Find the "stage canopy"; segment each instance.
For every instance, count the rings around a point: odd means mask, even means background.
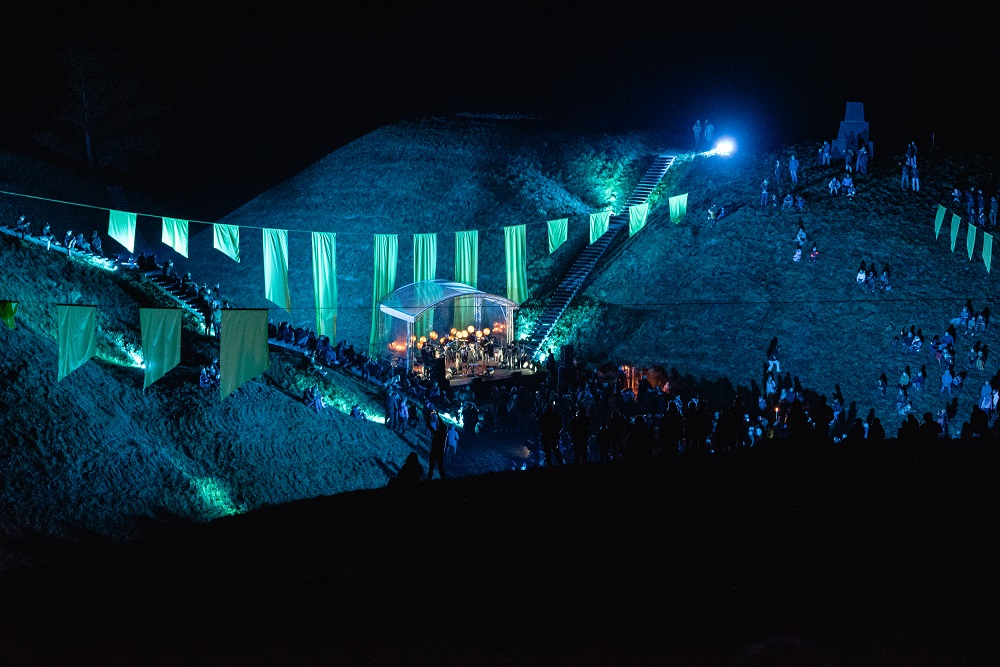
[[[473,333],[489,327],[494,336],[500,336],[508,342],[513,337],[514,311],[519,306],[516,302],[501,296],[484,292],[465,284],[441,279],[411,283],[390,293],[379,302],[379,310],[382,316],[392,320],[379,330],[386,332],[379,346],[384,353],[406,363],[408,369],[412,367],[413,350],[422,346],[421,339],[414,337],[414,323],[425,313],[439,309],[433,322],[439,327],[440,337],[446,336],[452,329],[465,330],[473,326]],[[468,313],[469,321],[454,322],[455,312]],[[470,308],[454,309],[455,303],[469,304]]]

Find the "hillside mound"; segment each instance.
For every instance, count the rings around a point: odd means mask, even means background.
[[[426,456],[426,438],[413,431],[401,437],[377,423],[356,421],[346,414],[355,402],[375,420],[383,412],[376,388],[349,374],[328,371],[324,378],[306,373],[300,353],[273,347],[270,370],[224,401],[216,390],[199,387],[199,369],[218,357],[218,340],[198,335],[197,323],[185,314],[181,365],[143,392],[138,307],[175,305],[137,272],[110,272],[0,234],[0,280],[4,297],[20,300],[16,329],[0,328],[0,433],[0,537],[46,535],[77,539],[89,533],[118,537],[138,535],[147,519],[205,520],[270,504],[383,485],[411,450]],[[98,305],[98,356],[57,383],[56,303]],[[499,468],[498,452],[470,447],[452,472],[459,474]],[[301,400],[303,389],[316,382],[331,407],[316,415]],[[18,562],[20,554],[0,548],[0,567]]]
[[[663,367],[674,391],[701,392],[723,401],[731,400],[737,385],[761,391],[767,366],[765,353],[771,339],[777,336],[781,349],[780,386],[800,385],[829,399],[842,394],[845,411],[864,419],[873,409],[891,435],[902,419],[895,411],[896,386],[906,365],[912,378],[926,364],[928,377],[924,392],[909,392],[914,412],[935,414],[949,404],[966,420],[981,388],[996,372],[996,357],[988,358],[985,372],[969,363],[969,350],[977,340],[994,349],[998,341],[995,322],[983,335],[960,333],[956,344],[956,372],[968,372],[964,388],[954,396],[940,396],[943,367],[928,350],[932,336],[942,334],[970,298],[976,311],[988,307],[996,314],[998,287],[981,260],[983,233],[978,229],[974,258],[967,256],[965,221],[954,253],[950,250],[948,220],[936,240],[933,224],[937,204],[951,204],[950,189],[983,182],[993,171],[988,164],[931,153],[921,158],[923,187],[919,193],[901,189],[895,159],[877,162],[866,177],[858,177],[855,201],[832,194],[826,185],[832,176],[843,176],[842,164],[822,168],[803,159],[816,154],[816,146],[796,146],[777,154],[699,157],[674,166],[660,185],[659,194],[690,192],[688,214],[680,224],[671,223],[663,196],[643,232],[622,244],[601,267],[557,328],[555,343],[575,343],[577,355],[593,362]],[[892,291],[871,293],[855,282],[860,263],[890,266]],[[921,354],[904,354],[891,344],[895,335],[913,325],[923,331],[925,344]],[[793,187],[785,171],[783,183],[774,184],[774,163],[797,153],[803,164],[798,185]],[[779,207],[759,207],[760,183],[768,176]],[[805,210],[781,211],[780,199],[790,192],[804,196]],[[809,236],[800,262],[792,261],[799,224]],[[728,210],[723,220],[708,221],[706,212],[713,203]],[[888,396],[879,396],[876,382],[883,371],[889,379]],[[813,242],[820,252],[815,264],[808,258]]]
[[[582,137],[562,135],[534,125],[532,120],[430,119],[384,127],[342,147],[284,183],[264,193],[219,221],[227,224],[337,233],[338,288],[339,292],[338,338],[365,343],[370,332],[373,271],[372,234],[399,233],[397,288],[413,281],[412,233],[437,232],[437,277],[451,279],[454,275],[454,232],[479,229],[479,289],[506,295],[502,226],[527,223],[530,299],[544,299],[588,238],[586,216],[572,224],[567,245],[552,257],[547,253],[546,219],[586,215],[605,206],[615,193],[621,202],[640,177],[653,152],[639,137]],[[312,326],[314,319],[310,236],[306,233],[288,235],[292,312],[288,314],[264,299],[261,233],[253,228],[241,231],[241,263],[235,263],[212,248],[212,229],[202,225],[193,225],[189,261],[158,244],[158,228],[144,231],[159,259],[171,257],[181,271],[191,271],[198,282],[220,283],[225,296],[246,307],[272,307],[272,318]]]

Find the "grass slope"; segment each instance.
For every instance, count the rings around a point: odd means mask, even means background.
[[[776,335],[782,347],[781,366],[788,386],[796,377],[802,385],[832,399],[837,385],[862,418],[873,408],[891,434],[902,419],[895,414],[894,391],[886,398],[877,397],[876,380],[883,370],[893,386],[907,364],[913,376],[924,363],[929,369],[928,389],[914,397],[916,414],[942,409],[946,400],[938,394],[942,369],[929,353],[903,355],[889,347],[894,335],[913,324],[924,330],[925,342],[944,331],[967,298],[997,313],[997,286],[981,260],[982,234],[980,229],[973,261],[967,259],[964,224],[955,253],[950,252],[947,221],[939,239],[934,239],[933,220],[937,203],[950,204],[950,188],[969,182],[972,170],[964,163],[933,154],[922,156],[923,188],[919,194],[901,190],[896,172],[877,162],[872,174],[860,181],[855,203],[830,195],[826,183],[838,169],[805,164],[798,189],[808,202],[805,214],[757,207],[760,181],[773,175],[774,155],[698,158],[673,168],[660,188],[661,205],[652,211],[647,229],[625,243],[604,263],[560,325],[556,340],[575,343],[578,355],[593,361],[676,368],[674,388],[716,387],[720,400],[732,394],[732,383],[762,386],[767,344]],[[959,415],[966,419],[982,385],[996,370],[995,356],[983,372],[970,367],[966,356],[974,338],[959,336],[956,369],[970,372],[959,402]],[[869,294],[854,282],[860,262],[891,263],[893,290],[883,294]],[[793,262],[794,237],[801,223],[821,252],[817,261]],[[690,190],[689,213],[680,225],[671,224],[664,196]],[[712,203],[726,206],[728,214],[722,221],[707,222],[705,212]],[[980,339],[995,348],[995,326]],[[798,146],[798,157],[815,155],[815,147]],[[787,177],[778,190],[782,197],[790,186]],[[779,155],[785,165],[792,150]]]
[[[332,373],[320,383],[327,400],[339,407],[316,415],[301,403],[302,390],[314,380],[299,370],[300,354],[273,348],[269,371],[223,402],[217,392],[198,388],[198,368],[218,356],[217,340],[199,337],[189,316],[185,316],[181,365],[144,392],[142,373],[131,356],[141,350],[137,307],[175,305],[135,274],[107,272],[6,236],[0,236],[0,282],[6,293],[21,299],[16,330],[0,329],[0,434],[0,536],[40,534],[74,538],[83,531],[124,538],[136,534],[136,518],[172,515],[195,520],[209,519],[269,504],[383,485],[410,451],[419,451],[426,460],[427,438],[412,432],[401,438],[380,425],[352,420],[342,411],[358,401],[369,414],[381,414],[381,399],[372,387],[349,375]],[[55,303],[98,304],[98,358],[56,383],[57,360]],[[467,447],[451,471],[458,474],[496,469],[510,461],[494,449]],[[18,554],[0,548],[0,567],[18,562]]]
[[[502,227],[527,222],[531,302],[543,300],[588,237],[586,214],[605,205],[613,192],[622,200],[638,180],[653,152],[639,137],[579,137],[560,135],[523,120],[507,121],[451,117],[400,124],[379,129],[338,150],[286,182],[262,194],[220,221],[229,224],[337,233],[339,305],[338,337],[365,343],[370,331],[373,268],[372,233],[399,233],[397,288],[412,281],[412,233],[437,232],[437,276],[450,279],[454,274],[454,232],[479,228],[479,288],[506,295]],[[241,238],[242,261],[238,265],[212,249],[211,229],[194,225],[189,261],[158,249],[158,257],[173,256],[179,268],[192,271],[198,281],[220,282],[224,293],[243,306],[275,306],[263,298],[261,232],[244,229]],[[275,309],[272,317],[310,324],[314,323],[310,235],[290,234],[289,243],[292,314]],[[570,216],[572,220],[567,248],[549,257],[545,220]]]

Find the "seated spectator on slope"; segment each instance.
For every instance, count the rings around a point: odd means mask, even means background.
[[[852,185],[847,188],[847,197],[849,202],[853,202],[856,194],[856,189],[854,185]]]
[[[854,186],[853,179],[849,173],[845,173],[844,177],[842,178],[841,183],[842,187],[846,189],[850,188]]]
[[[30,235],[30,225],[31,223],[25,215],[21,215],[15,223],[15,232],[19,234],[22,241],[26,235]]]
[[[51,231],[50,225],[46,223],[43,228],[40,236],[41,240],[45,241],[47,246],[47,250],[50,250],[52,241],[55,240],[55,235]]]
[[[865,282],[867,273],[866,268],[865,262],[862,261],[856,277],[856,281],[858,285],[863,285]]]
[[[912,387],[914,391],[919,392],[923,389],[927,378],[926,365],[923,365],[914,377],[912,381]]]
[[[891,291],[890,278],[890,268],[888,263],[883,266],[883,268],[879,279],[878,290],[884,292]]]
[[[359,405],[356,403],[351,407],[350,416],[351,418],[366,422],[367,420],[366,416],[361,410]]]
[[[960,203],[962,195],[961,191],[957,187],[953,189],[951,194],[953,198],[953,203]]]
[[[76,242],[76,239],[71,230],[67,230],[65,237],[64,235],[63,245],[67,250],[67,254],[69,255]]]
[[[800,212],[804,212],[806,204],[805,199],[800,195],[796,195],[796,206]]]
[[[303,393],[303,400],[306,406],[318,413],[324,408],[322,395],[317,386],[308,386]]]
[[[883,372],[878,379],[878,387],[879,395],[884,397],[888,395],[887,394],[888,379],[885,373]]]
[[[831,195],[839,195],[841,188],[841,184],[839,180],[834,176],[828,184],[829,189]]]
[[[792,194],[788,192],[783,199],[782,204],[781,210],[784,211],[793,209],[794,204],[794,200]]]
[[[807,241],[807,234],[803,226],[800,223],[797,233],[795,237],[795,241],[797,244],[804,245]]]
[[[726,214],[726,210],[724,206],[719,209],[716,219],[717,221],[722,219],[724,218]]]
[[[793,253],[793,262],[797,262],[801,261],[802,252],[802,248],[801,244],[798,244],[795,249]]]

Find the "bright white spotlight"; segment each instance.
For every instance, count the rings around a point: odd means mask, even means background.
[[[735,152],[736,148],[736,144],[733,139],[726,137],[727,138],[722,138],[717,142],[715,147],[711,153],[724,156],[728,156]]]

